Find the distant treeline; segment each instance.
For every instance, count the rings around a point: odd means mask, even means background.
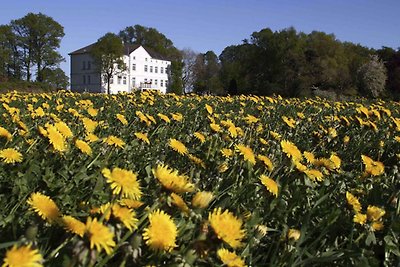
[[[383,97],[399,97],[400,91],[400,50],[384,47],[378,50],[368,48],[361,45],[337,40],[334,35],[316,31],[309,34],[298,32],[293,28],[286,29],[274,32],[268,28],[252,34],[250,38],[243,40],[242,44],[229,46],[225,48],[219,57],[212,51],[197,55],[191,70],[194,76],[190,85],[192,90],[199,93],[217,93],[269,95],[278,94],[285,96],[309,96],[315,91],[323,91],[339,95]]]

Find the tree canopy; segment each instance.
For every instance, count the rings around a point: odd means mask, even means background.
[[[113,33],[107,33],[99,39],[93,46],[91,50],[91,54],[94,60],[96,68],[98,68],[103,75],[106,80],[107,84],[107,93],[110,94],[110,81],[113,75],[123,71],[127,68],[122,58],[124,54],[124,46],[122,42],[120,37]]]

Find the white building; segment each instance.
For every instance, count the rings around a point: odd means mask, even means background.
[[[124,44],[124,50],[125,52],[123,57],[127,70],[114,75],[110,82],[110,93],[127,92],[131,92],[135,90],[152,89],[157,89],[165,94],[169,81],[169,71],[171,62],[153,51],[140,45],[134,45]],[[100,74],[100,70],[95,67],[93,59],[91,56],[90,51],[94,44],[90,45],[75,51],[69,54],[71,58],[71,90],[77,92],[107,92],[107,86],[106,79]]]

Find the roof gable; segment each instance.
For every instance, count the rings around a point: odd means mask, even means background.
[[[170,60],[149,48],[138,44],[125,44],[124,47],[124,53],[125,55],[129,55],[140,47],[142,47],[149,55],[152,59],[165,60],[169,61]],[[74,55],[90,53],[91,50],[95,43],[93,43],[89,45],[69,53],[69,55]]]

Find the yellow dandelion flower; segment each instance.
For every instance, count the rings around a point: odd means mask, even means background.
[[[364,225],[366,223],[367,219],[367,215],[360,213],[356,213],[353,218],[353,222],[357,223],[361,225]]]
[[[179,122],[183,120],[183,115],[179,113],[171,113],[171,115],[174,120]]]
[[[287,238],[290,240],[291,239],[295,241],[296,241],[300,238],[301,234],[301,232],[299,230],[295,229],[289,229],[287,234]]]
[[[97,116],[98,114],[98,110],[95,109],[91,107],[90,106],[87,110],[88,114],[93,117]]]
[[[330,128],[329,127],[328,132],[330,138],[334,138],[337,137],[338,133],[337,135],[337,132],[335,128]]]
[[[238,144],[240,145],[236,145],[236,147],[243,156],[245,160],[246,160],[252,164],[253,166],[256,162],[256,159],[252,149],[251,148],[246,146],[242,144]]]
[[[61,215],[61,214],[58,207],[54,201],[47,196],[38,192],[36,193],[32,193],[30,197],[27,201],[27,202],[31,207],[31,209],[37,213],[42,219],[46,220],[51,223],[58,220]]]
[[[215,123],[210,123],[210,128],[215,132],[221,132],[222,130],[220,126],[221,125],[219,125]]]
[[[384,228],[384,224],[381,222],[373,222],[371,225],[371,226],[374,232],[375,231],[379,231],[383,229]]]
[[[213,114],[213,109],[210,105],[206,104],[205,103],[205,107],[208,113],[211,115]]]
[[[255,226],[255,229],[259,235],[259,237],[263,237],[267,235],[268,231],[268,227],[267,226],[258,224],[258,225]]]
[[[245,236],[245,230],[241,229],[242,225],[242,221],[236,217],[232,213],[226,210],[222,213],[221,208],[217,208],[211,213],[209,213],[209,217],[208,219],[211,226],[219,239],[223,240],[225,242],[233,248],[237,248],[242,245],[241,241]]]
[[[170,139],[169,144],[170,147],[174,150],[178,152],[179,154],[184,155],[188,153],[188,150],[185,145],[181,142],[175,139]]]
[[[73,134],[71,130],[65,122],[60,121],[54,124],[54,125],[59,132],[65,137],[63,138],[68,138],[73,137]]]
[[[199,158],[191,154],[188,154],[188,158],[193,162],[198,165],[204,168],[206,168],[206,166],[204,162]]]
[[[124,148],[125,144],[125,142],[121,139],[115,136],[111,135],[112,136],[108,136],[104,141],[106,143],[111,146],[119,147],[120,148]]]
[[[395,141],[400,142],[400,136],[397,136],[393,139],[395,139]],[[1,133],[0,135],[1,137]]]
[[[346,192],[346,199],[348,204],[352,206],[353,210],[357,213],[361,212],[361,205],[359,201],[354,195],[349,192]]]
[[[150,142],[147,136],[147,133],[143,133],[139,132],[133,134],[140,140],[148,144],[150,144]]]
[[[268,141],[263,138],[260,137],[259,139],[261,144],[266,145],[268,144]]]
[[[284,141],[286,140],[282,141],[281,142],[282,151],[290,158],[292,158],[293,161],[300,161],[302,158],[302,154],[300,150],[298,149],[296,145],[289,141]]]
[[[207,207],[208,207],[209,203],[214,199],[214,196],[212,192],[202,191],[196,193],[192,200],[192,206],[196,208],[200,208],[203,209]]]
[[[274,168],[272,161],[266,156],[262,155],[257,155],[257,158],[264,163],[265,166],[267,167],[268,171],[272,171]]]
[[[0,157],[3,161],[4,162],[8,164],[13,164],[17,162],[22,162],[23,158],[22,154],[15,149],[11,148],[6,148],[8,149],[4,149],[0,150]]]
[[[274,139],[279,141],[280,139],[281,141],[281,135],[279,133],[272,131],[269,132],[270,134]]]
[[[235,253],[223,248],[222,248],[217,251],[217,254],[220,259],[226,266],[231,267],[244,267],[246,266],[244,261]]]
[[[2,127],[0,127],[0,137],[4,137],[8,140],[11,140],[12,138],[12,136],[10,132],[6,129]]]
[[[89,144],[88,145],[85,141],[77,139],[75,142],[75,146],[83,153],[87,155],[91,155],[92,154],[92,150]]]
[[[97,221],[97,218],[92,219],[91,217],[88,217],[86,224],[86,231],[85,231],[88,236],[90,243],[90,249],[93,249],[95,247],[98,252],[102,252],[103,248],[108,255],[112,253],[112,248],[116,245],[113,239],[114,235],[108,227]]]
[[[49,127],[47,127],[47,131],[48,135],[47,136],[50,142],[53,146],[53,147],[56,151],[63,152],[67,149],[64,137],[63,136],[57,129],[55,126],[49,125]]]
[[[304,151],[303,154],[305,158],[310,164],[314,164],[315,160],[316,160],[314,154],[312,152]]]
[[[114,195],[118,195],[120,194],[125,197],[136,200],[140,199],[142,194],[139,182],[137,178],[137,174],[133,173],[132,171],[119,168],[115,168],[111,171],[105,167],[102,171],[103,176],[107,178],[107,183],[109,183]]]
[[[128,123],[128,122],[125,117],[124,115],[120,114],[116,114],[116,117],[123,125],[127,125]]]
[[[228,133],[229,131],[230,136],[234,138],[238,136],[238,127],[232,126],[231,125],[228,129]]]
[[[349,136],[345,136],[343,139],[343,143],[346,144],[348,144],[350,140],[350,137]]]
[[[306,170],[307,172],[307,166],[303,165],[300,161],[295,161],[294,163],[297,170],[304,173]]]
[[[160,182],[164,187],[176,193],[191,192],[194,190],[194,185],[188,181],[188,177],[184,175],[179,175],[177,170],[173,170],[171,169],[167,166],[162,165],[158,165],[155,169],[152,170],[153,174]]]
[[[272,179],[265,175],[261,175],[259,179],[260,179],[261,183],[265,186],[268,191],[276,197],[278,196],[278,184]]]
[[[224,157],[229,158],[233,156],[233,150],[226,148],[224,148],[220,150],[221,152]]]
[[[287,116],[282,116],[282,120],[291,128],[295,128],[296,121],[294,119],[286,117]]]
[[[158,251],[170,251],[177,246],[176,241],[178,230],[177,232],[177,227],[171,217],[163,211],[157,210],[149,214],[149,226],[144,229],[143,235],[143,239],[146,240],[146,244],[153,250]]]
[[[223,164],[222,162],[222,164],[218,166],[218,172],[222,173],[226,172],[229,168],[228,164],[224,162]]]
[[[334,169],[340,169],[341,165],[341,160],[336,154],[332,154],[329,159],[330,159],[330,160],[333,164]]]
[[[38,128],[39,132],[42,136],[47,137],[48,133],[42,126],[39,126]]]
[[[115,203],[112,207],[112,215],[124,224],[126,228],[128,228],[131,232],[132,230],[137,228],[138,218],[137,220],[136,215],[134,211],[126,207],[123,207]]]
[[[204,143],[206,139],[204,135],[198,132],[195,132],[194,135],[201,143]]]
[[[189,208],[183,199],[178,195],[174,193],[171,193],[172,203],[175,205],[184,212],[187,213],[189,212]]]
[[[247,122],[246,123],[250,125],[251,124],[256,123],[260,120],[254,116],[253,116],[249,114],[250,115],[248,115],[243,119]]]
[[[385,214],[386,213],[385,210],[380,208],[376,206],[372,206],[370,204],[367,208],[367,214],[368,220],[373,221],[377,221],[382,218]]]
[[[99,137],[92,133],[87,133],[86,137],[85,138],[86,141],[90,143],[91,143],[95,142],[99,140]]]
[[[84,223],[71,216],[63,216],[62,218],[62,222],[64,226],[65,229],[70,232],[80,236],[81,237],[83,237],[85,230],[86,227]]]
[[[170,123],[171,122],[169,118],[167,118],[169,117],[161,113],[158,113],[157,116],[159,117],[167,123]]]
[[[87,133],[93,133],[97,127],[98,126],[98,122],[92,120],[88,118],[84,117],[83,119],[82,117],[82,122]]]
[[[384,166],[382,162],[372,160],[372,159],[367,156],[363,155],[361,156],[362,160],[365,166],[365,172],[373,176],[378,176],[384,173]]]
[[[135,209],[141,207],[144,203],[140,201],[131,199],[121,199],[119,202],[120,205],[128,207],[130,209]]]
[[[318,180],[316,181],[322,181],[323,179],[323,174],[318,170],[314,169],[310,169],[305,171],[304,172],[310,180],[314,181]]]
[[[31,249],[31,245],[18,247],[15,244],[11,249],[7,251],[4,260],[2,267],[39,267],[43,266],[42,264],[43,258],[39,251],[36,249]]]

